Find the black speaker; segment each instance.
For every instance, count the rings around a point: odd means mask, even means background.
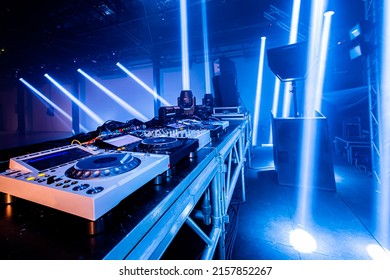
[[[214,76],[223,75],[231,75],[235,77],[237,76],[236,66],[235,65],[234,61],[231,60],[225,57],[220,57],[213,62],[213,74]]]
[[[214,107],[235,107],[239,106],[239,94],[237,89],[237,85],[236,76],[229,74],[226,74],[213,77],[214,97]]]
[[[312,118],[272,118],[273,147],[274,157],[274,162],[277,173],[278,183],[282,185],[286,185],[302,187],[307,187],[336,191],[331,143],[329,137],[327,121],[326,117]],[[302,147],[303,138],[303,131],[306,123],[316,128],[314,144],[314,151],[309,151],[312,155],[312,160],[308,163],[310,166],[310,172],[313,176],[312,181],[309,186],[304,186],[301,181],[301,159],[302,149],[307,149],[311,147]]]
[[[268,64],[272,72],[283,82],[297,80],[305,79],[308,73],[307,64],[308,42],[304,41],[299,43],[291,44],[267,50]]]

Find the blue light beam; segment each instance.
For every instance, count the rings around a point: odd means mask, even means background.
[[[254,114],[253,130],[252,139],[252,144],[253,146],[257,146],[258,130],[260,114],[261,99],[262,89],[263,76],[264,64],[265,49],[266,41],[266,37],[261,37],[260,50],[258,69],[257,85],[256,90],[256,94],[254,108],[255,109]]]
[[[131,78],[135,81],[141,86],[156,99],[157,99],[163,104],[166,106],[172,106],[172,105],[159,95],[152,89],[148,86],[134,74],[126,68],[120,63],[115,64]]]
[[[78,99],[74,97],[74,95],[67,90],[49,75],[47,74],[43,75],[51,82],[69,98],[82,110],[90,117],[99,125],[103,124],[104,123],[103,119],[102,119],[95,113],[79,100]]]
[[[380,91],[378,95],[378,113],[379,145],[379,170],[375,170],[379,173],[379,181],[376,186],[377,206],[376,213],[379,238],[384,246],[389,250],[390,248],[390,151],[390,109],[390,82],[389,78],[390,72],[390,20],[388,16],[390,11],[390,1],[383,1],[383,12],[381,15],[383,23],[381,36],[377,36],[380,38]]]
[[[299,19],[301,4],[301,0],[294,0],[292,14],[290,28],[289,40],[289,44],[292,44],[297,43],[298,31]]]
[[[314,63],[314,54],[319,53],[319,57],[311,75],[308,84],[312,90],[307,92],[304,107],[306,116],[303,128],[300,164],[300,181],[299,183],[301,187],[298,196],[299,214],[300,223],[304,224],[309,221],[309,216],[311,213],[311,191],[314,180],[317,175],[312,169],[312,163],[316,157],[317,150],[316,143],[317,128],[315,118],[316,110],[320,112],[320,107],[322,95],[324,75],[330,30],[331,17],[334,12],[328,12],[324,14],[325,7],[323,2],[319,3],[315,2],[318,4],[314,4],[311,16],[312,23],[318,32],[311,32],[310,43],[309,56],[308,60]],[[325,20],[318,20],[319,14]],[[312,43],[313,39],[316,43]]]
[[[187,5],[186,0],[180,0],[180,12],[181,36],[181,40],[182,62],[182,90],[190,90],[190,86],[189,65],[189,61],[188,40],[188,33],[187,12]]]
[[[211,85],[210,70],[209,51],[208,36],[208,32],[207,11],[207,3],[206,1],[202,1],[201,7],[202,11],[202,23],[203,41],[204,57],[204,61],[205,81],[206,93],[211,93]]]
[[[140,119],[142,121],[148,121],[148,118],[142,114],[137,110],[127,103],[122,99],[116,95],[111,91],[102,85],[81,69],[76,70],[96,86],[100,89],[108,96],[114,100],[114,101],[128,112],[133,115]]]
[[[274,91],[273,100],[272,111],[271,111],[273,115],[275,118],[278,117],[278,107],[279,103],[280,91],[281,81],[277,77],[275,78]],[[269,142],[271,144],[273,143],[272,124],[273,123],[270,123],[270,127]]]
[[[291,21],[290,25],[289,44],[292,44],[297,43],[298,34],[299,18],[301,6],[301,0],[294,0],[293,5]],[[282,116],[285,117],[289,117],[291,109],[292,98],[292,94],[290,90],[292,86],[292,82],[285,82],[284,92],[283,95],[283,99]]]
[[[72,117],[68,114],[62,109],[49,99],[43,94],[34,87],[32,85],[22,78],[18,79],[25,85],[34,93],[45,102],[51,106],[57,111],[61,114],[68,120],[71,122],[72,122]],[[88,130],[80,124],[80,128],[85,132],[89,131]]]
[[[324,14],[324,20],[323,24],[321,40],[321,44],[319,56],[319,60],[318,73],[315,93],[316,99],[314,105],[314,109],[322,113],[321,107],[322,103],[322,96],[324,80],[326,64],[327,61],[328,47],[330,33],[331,19],[334,14],[334,11],[329,11]]]
[[[315,112],[317,104],[318,104],[317,99],[323,94],[318,91],[323,89],[317,86],[321,66],[319,66],[319,63],[323,63],[319,58],[324,43],[321,40],[324,31],[323,26],[325,5],[326,0],[321,0],[319,1],[313,1],[312,5],[311,16],[309,44],[307,64],[307,69],[310,69],[310,72],[306,80],[305,85],[305,94],[304,113],[308,116],[315,116]],[[323,82],[320,81],[322,85]]]

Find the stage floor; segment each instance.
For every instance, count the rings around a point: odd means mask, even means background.
[[[372,176],[366,171],[349,164],[346,159],[334,158],[334,164],[337,192],[311,189],[306,192],[307,199],[302,199],[303,192],[302,188],[278,185],[276,171],[272,168],[272,147],[254,147],[252,165],[246,172],[247,201],[239,206],[237,233],[231,255],[231,259],[250,260],[365,260],[381,258],[390,258],[390,236],[388,231],[383,233],[379,232],[378,218],[382,212],[376,208],[380,195],[375,190]],[[312,245],[312,249],[293,246],[293,233],[303,233],[303,245]],[[303,206],[302,201],[307,202]]]

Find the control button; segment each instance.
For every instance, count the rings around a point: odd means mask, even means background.
[[[26,178],[27,181],[31,181],[35,179],[35,177],[34,176],[30,176]]]
[[[91,174],[91,172],[89,171],[85,171],[83,175],[84,178],[88,178]]]
[[[47,184],[51,184],[54,183],[55,179],[56,176],[51,176],[47,178]]]
[[[94,187],[86,191],[88,192],[85,193],[90,194],[95,194],[100,192],[104,190],[104,188],[100,186],[98,187]]]
[[[73,190],[76,191],[80,191],[85,189],[89,187],[91,185],[87,184],[83,184],[73,187],[72,191]]]
[[[119,168],[114,168],[114,172],[117,173],[119,173],[120,169],[119,171]]]
[[[44,173],[40,173],[39,172],[38,177],[45,177],[47,175]]]
[[[68,179],[63,182],[65,183],[69,183],[71,180]]]
[[[73,181],[72,180],[71,185],[74,185],[78,183],[78,181]]]
[[[64,184],[62,188],[69,188],[71,186],[69,184],[65,184],[65,186]]]
[[[57,183],[56,186],[62,186],[64,184],[60,182],[61,183]]]
[[[103,174],[106,176],[108,176],[110,174],[110,170],[109,169],[105,169],[107,170],[104,170]]]
[[[100,176],[100,172],[101,171],[97,170],[93,172],[93,177],[99,177]]]

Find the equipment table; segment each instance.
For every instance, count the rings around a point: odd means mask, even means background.
[[[227,211],[236,187],[240,182],[243,202],[245,198],[245,182],[244,171],[250,148],[250,130],[248,120],[231,121],[225,133],[195,153],[194,157],[186,158],[173,167],[169,176],[165,176],[161,184],[157,184],[152,180],[120,202],[117,206],[96,221],[91,221],[28,201],[21,199],[13,199],[2,193],[3,200],[0,205],[0,259],[132,259],[160,259],[185,222],[205,242],[200,259],[212,259],[218,251],[218,258],[225,259],[225,225],[228,221]],[[203,219],[197,219],[194,214],[202,203],[208,211],[200,211]],[[204,230],[203,222],[208,226],[209,230]]]

